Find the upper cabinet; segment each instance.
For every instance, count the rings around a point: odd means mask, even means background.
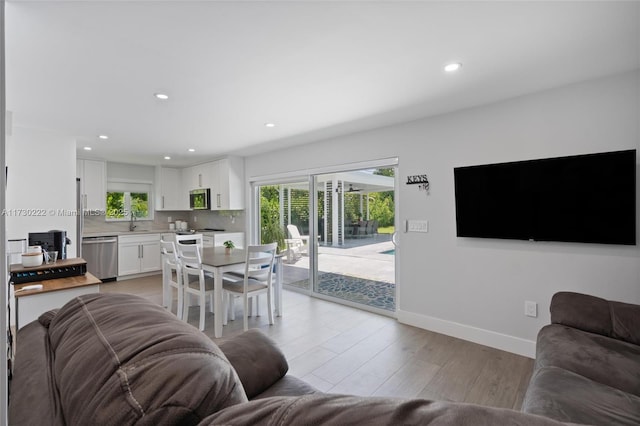
[[[244,209],[244,159],[240,157],[228,157],[211,163],[212,182],[211,187],[211,210],[240,210]]]
[[[81,179],[81,196],[84,209],[93,210],[105,210],[106,202],[106,162],[97,160],[87,160],[77,159],[77,177]]]
[[[206,163],[183,169],[183,182],[187,191],[196,189],[211,188],[212,180],[211,163]]]
[[[245,208],[244,195],[244,158],[231,156],[223,159],[190,167],[179,169],[157,166],[155,172],[155,210],[189,210],[189,190],[211,188],[211,210],[241,210]]]
[[[179,169],[156,166],[155,171],[155,210],[189,210],[189,205],[188,190],[183,187],[183,171],[187,169]]]

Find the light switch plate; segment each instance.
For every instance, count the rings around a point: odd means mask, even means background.
[[[525,315],[531,317],[537,317],[537,303],[532,301],[525,301]]]
[[[407,220],[407,232],[416,232],[427,233],[428,231],[428,220]]]

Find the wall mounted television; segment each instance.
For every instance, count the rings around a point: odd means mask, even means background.
[[[611,244],[636,245],[636,150],[621,151],[493,164],[454,168],[457,237],[466,237]]]

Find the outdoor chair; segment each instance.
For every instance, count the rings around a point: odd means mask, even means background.
[[[287,245],[287,260],[290,264],[298,257],[304,253],[308,253],[309,240],[309,236],[304,236],[300,235],[297,225],[289,224],[287,228],[290,238],[286,239],[285,242]]]
[[[371,221],[361,221],[359,222],[358,231],[358,237],[366,237],[368,234],[367,235],[368,223]]]

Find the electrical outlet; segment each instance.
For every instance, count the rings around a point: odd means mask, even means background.
[[[427,233],[428,231],[428,221],[426,220],[407,220],[407,232],[418,232]]]
[[[194,216],[194,223],[197,223],[197,216]]]
[[[525,301],[525,315],[531,317],[537,317],[537,303],[532,301]]]
[[[172,222],[172,216],[168,216],[168,222]]]

